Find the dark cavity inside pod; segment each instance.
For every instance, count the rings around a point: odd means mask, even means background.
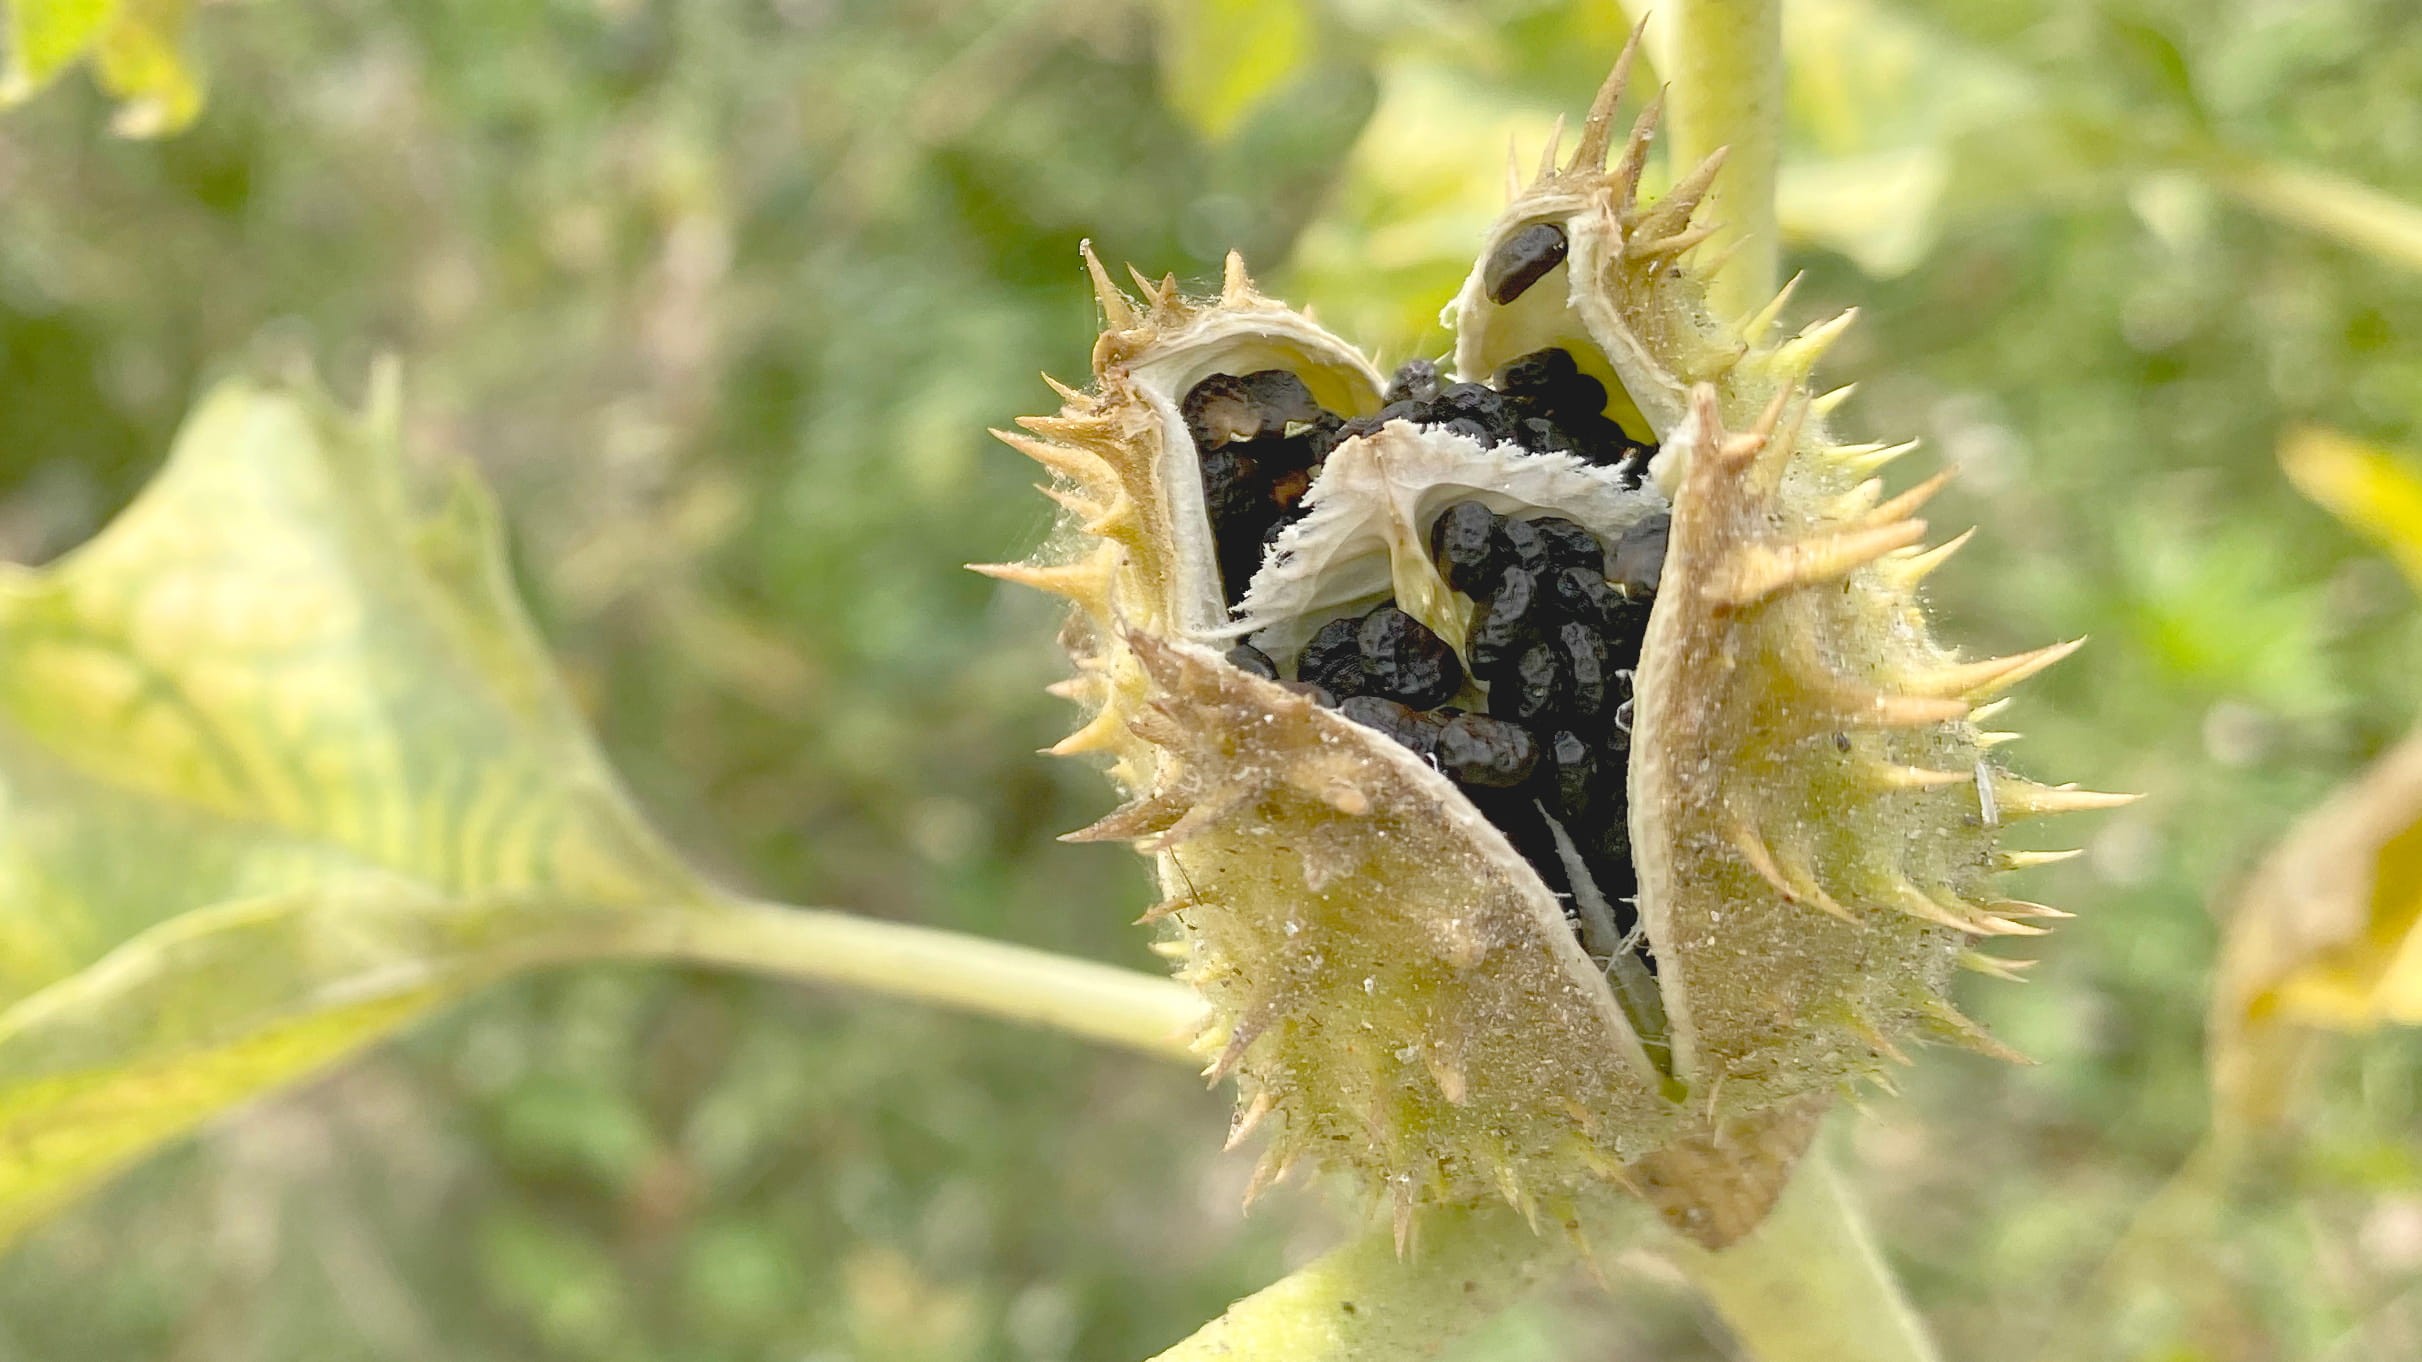
[[[1638,565],[1663,545],[1663,501],[1644,482],[1655,448],[1608,415],[1608,388],[1561,349],[1519,355],[1489,382],[1445,382],[1430,362],[1407,363],[1392,378],[1378,410],[1353,417],[1319,405],[1310,387],[1285,370],[1207,373],[1178,402],[1197,461],[1231,625],[1230,664],[1285,685],[1398,744],[1449,781],[1537,872],[1584,950],[1601,965],[1652,1053],[1662,1053],[1654,955],[1641,929],[1627,815],[1630,691],[1652,604],[1655,576]],[[1496,283],[1513,300],[1552,281],[1564,255],[1553,231],[1538,235]],[[1609,577],[1617,560],[1633,566],[1629,582]]]

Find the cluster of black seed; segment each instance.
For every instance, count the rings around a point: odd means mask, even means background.
[[[1430,548],[1447,583],[1474,603],[1473,623],[1463,655],[1392,602],[1326,623],[1303,649],[1290,679],[1260,650],[1244,644],[1228,654],[1231,663],[1292,687],[1405,745],[1451,779],[1510,839],[1577,919],[1577,872],[1609,907],[1617,931],[1631,931],[1637,887],[1628,843],[1626,783],[1632,674],[1637,668],[1670,520],[1661,514],[1644,520],[1608,546],[1581,526],[1559,517],[1511,518],[1471,499],[1447,507],[1430,529]],[[1481,699],[1471,710],[1449,703],[1467,692]]]
[[[1227,604],[1236,606],[1263,560],[1266,546],[1301,515],[1299,505],[1345,423],[1343,418],[1319,406],[1299,377],[1275,368],[1241,375],[1215,374],[1196,385],[1183,399],[1181,413],[1198,454]]]
[[[1230,663],[1281,683],[1405,745],[1458,785],[1534,866],[1576,919],[1584,892],[1607,903],[1618,931],[1631,931],[1637,889],[1628,842],[1626,786],[1631,687],[1664,554],[1667,517],[1651,516],[1610,544],[1560,516],[1509,517],[1471,499],[1447,507],[1431,526],[1429,547],[1447,584],[1472,602],[1475,611],[1463,655],[1392,601],[1324,624],[1295,659],[1291,677],[1261,650],[1242,644],[1229,654]],[[1303,514],[1303,497],[1335,444],[1399,419],[1450,430],[1484,445],[1573,455],[1638,486],[1656,449],[1633,439],[1604,412],[1607,391],[1559,348],[1524,355],[1501,370],[1495,385],[1442,383],[1434,365],[1420,360],[1398,369],[1380,412],[1348,421],[1320,407],[1299,379],[1283,370],[1212,375],[1187,393],[1181,411],[1197,448],[1227,601],[1236,606],[1276,537]]]
[[[1510,444],[1534,453],[1569,453],[1593,465],[1620,469],[1625,485],[1638,486],[1654,448],[1630,437],[1620,424],[1605,415],[1608,396],[1603,383],[1579,371],[1569,351],[1551,348],[1524,355],[1500,369],[1494,386],[1472,383],[1442,384],[1434,363],[1414,360],[1398,369],[1380,412],[1345,423],[1340,436],[1367,434],[1394,419],[1443,428],[1487,446]]]
[[[1529,451],[1568,453],[1596,466],[1616,468],[1626,485],[1638,485],[1655,448],[1634,439],[1604,413],[1608,393],[1561,349],[1546,349],[1518,358],[1498,373],[1496,385],[1442,384],[1434,363],[1416,360],[1399,368],[1379,413],[1350,420],[1319,406],[1301,380],[1284,369],[1209,376],[1185,394],[1180,411],[1197,450],[1226,602],[1235,607],[1278,536],[1304,514],[1300,504],[1332,448],[1343,439],[1372,432],[1393,419],[1452,430],[1487,446],[1510,444]]]

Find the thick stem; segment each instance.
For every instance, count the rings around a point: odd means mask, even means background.
[[[1757,1362],[1940,1362],[1922,1322],[1911,1309],[1840,1178],[1820,1152],[1810,1152],[1768,1219],[1745,1239],[1713,1253],[1676,1238],[1668,1255],[1693,1281],[1731,1329],[1742,1352]]]
[[[1741,318],[1769,301],[1776,287],[1779,247],[1775,194],[1784,98],[1781,46],[1781,0],[1674,0],[1674,26],[1664,73],[1669,81],[1667,128],[1674,174],[1683,174],[1721,147],[1730,150],[1700,216],[1725,228],[1712,250],[1735,249],[1712,280],[1710,301],[1719,316]]]
[[[816,982],[838,984],[1050,1028],[1169,1059],[1190,1060],[1189,1041],[1204,1007],[1193,991],[1169,979],[940,929],[875,920],[837,911],[737,901],[707,905],[688,913],[658,917],[628,939],[612,942],[602,954],[691,961]]]
[[[1230,1307],[1225,1313],[1153,1362],[1383,1362],[1431,1356],[1447,1343],[1490,1319],[1562,1271],[1579,1252],[1568,1236],[1551,1224],[1536,1234],[1519,1214],[1503,1205],[1435,1209],[1418,1214],[1414,1251],[1400,1260],[1392,1231],[1376,1228]]]

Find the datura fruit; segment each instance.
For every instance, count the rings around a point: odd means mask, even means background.
[[[1100,753],[1131,801],[1075,838],[1129,840],[1158,863],[1167,949],[1212,1005],[1200,1051],[1241,1089],[1235,1136],[1273,1127],[1256,1189],[1300,1159],[1349,1172],[1394,1207],[1400,1242],[1418,1205],[1499,1194],[1537,1220],[1611,1186],[1647,1198],[1683,1233],[1720,1246],[1757,1224],[1836,1093],[1884,1076],[1912,1037],[2006,1053],[1946,998],[1954,968],[2013,969],[1973,948],[2061,913],[1994,892],[1996,873],[2058,857],[1999,846],[2012,822],[2125,798],[2028,782],[1994,764],[1991,697],[2075,647],[1970,662],[1932,640],[1917,586],[1961,541],[1925,549],[1918,511],[1942,478],[1887,498],[1874,473],[1909,447],[1837,442],[1809,373],[1849,316],[1770,340],[1783,298],[1736,326],[1710,316],[1694,251],[1710,230],[1692,220],[1720,156],[1645,203],[1637,192],[1657,105],[1613,143],[1627,52],[1561,164],[1555,146],[1494,227],[1445,319],[1456,337],[1447,372],[1418,360],[1386,378],[1348,343],[1258,292],[1234,256],[1217,297],[1186,298],[1172,278],[1125,295],[1085,251],[1106,326],[1093,351],[1094,387],[1002,438],[1049,469],[1064,526],[1035,561],[983,569],[1072,599],[1065,639],[1078,675],[1056,688],[1091,714],[1053,753]]]

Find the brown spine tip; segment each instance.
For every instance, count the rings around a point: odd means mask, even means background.
[[[1604,169],[1610,147],[1614,112],[1627,88],[1634,62],[1642,45],[1648,18],[1644,16],[1635,26],[1611,71],[1594,98],[1567,173],[1599,172]]]

